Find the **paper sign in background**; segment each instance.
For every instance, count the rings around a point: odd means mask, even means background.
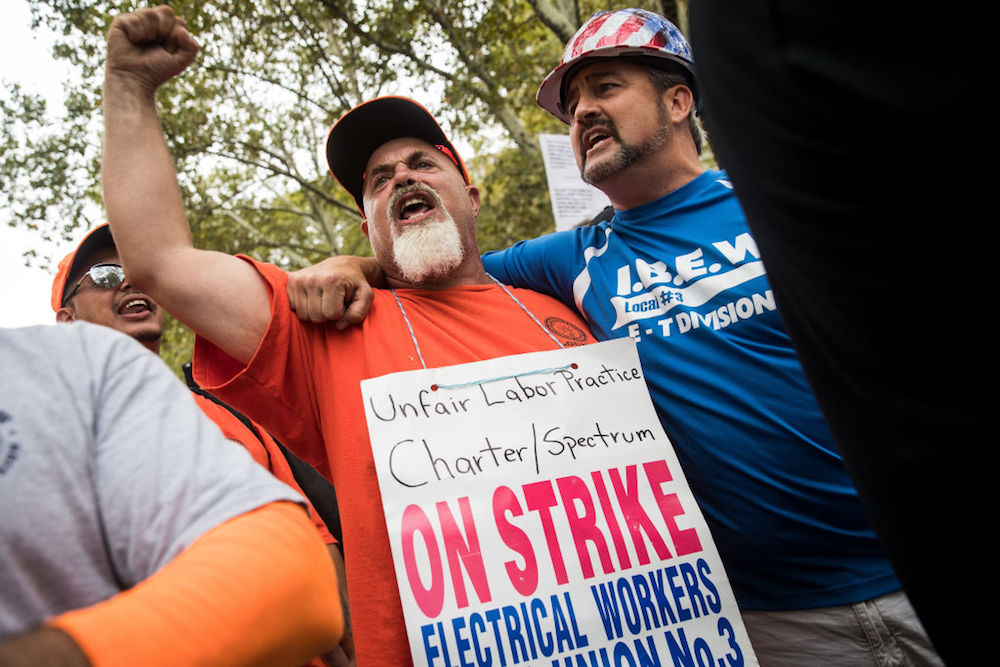
[[[569,136],[557,134],[539,134],[539,138],[556,229],[558,231],[572,228],[593,218],[611,203],[604,192],[582,180],[572,149]]]
[[[393,374],[362,382],[362,392],[411,649],[416,665],[454,666],[672,664],[725,667],[757,664],[714,544],[648,396],[633,339],[627,338],[582,347],[521,355],[463,365]]]

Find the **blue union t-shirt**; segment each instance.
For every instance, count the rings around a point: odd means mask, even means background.
[[[599,340],[629,336],[635,338],[652,399],[712,531],[742,609],[786,610],[838,605],[868,599],[901,588],[869,524],[780,319],[755,243],[724,171],[707,171],[681,188],[645,205],[616,213],[611,221],[522,242],[484,257],[485,269],[502,282],[550,294],[580,309]]]

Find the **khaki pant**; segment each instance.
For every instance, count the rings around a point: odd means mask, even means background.
[[[873,599],[845,606],[792,611],[746,611],[741,614],[761,667],[868,667],[939,666],[944,664],[932,646],[905,594],[899,591]]]

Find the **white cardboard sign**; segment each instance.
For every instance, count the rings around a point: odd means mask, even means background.
[[[514,356],[442,368],[396,373],[362,382],[362,392],[395,567],[414,664],[439,667],[534,665],[546,666],[676,664],[706,667],[731,667],[757,664],[719,555],[649,398],[633,338],[628,337],[586,346]]]
[[[608,197],[600,190],[582,180],[572,149],[568,135],[548,134],[540,134],[539,139],[555,223],[557,231],[569,229],[592,219],[610,204]]]

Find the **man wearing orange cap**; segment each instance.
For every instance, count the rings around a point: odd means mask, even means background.
[[[110,30],[104,96],[106,132],[104,162],[105,199],[117,243],[130,279],[196,332],[195,375],[204,386],[259,421],[334,482],[341,508],[355,643],[359,665],[397,667],[412,663],[361,396],[360,381],[392,372],[439,366],[594,342],[574,311],[550,297],[497,284],[483,270],[473,227],[481,202],[458,154],[431,115],[415,101],[396,97],[377,99],[356,108],[337,121],[328,140],[328,162],[337,179],[351,193],[365,217],[362,224],[391,289],[374,291],[370,315],[363,325],[346,330],[301,322],[290,309],[286,288],[287,274],[272,265],[193,248],[171,161],[157,118],[154,95],[157,86],[186,69],[198,50],[183,21],[165,6],[116,17]]]
[[[51,304],[59,323],[82,321],[105,326],[132,337],[151,351],[158,354],[163,331],[164,313],[150,297],[134,289],[125,277],[109,226],[104,224],[89,232],[75,249],[60,262],[52,286]],[[208,394],[195,388],[194,399],[201,409],[222,431],[227,438],[244,446],[257,463],[266,468],[277,478],[304,495],[286,456],[295,457],[282,449],[263,427],[248,420]],[[328,549],[340,576],[346,612],[346,586],[342,554],[326,524],[307,499],[307,512]],[[336,658],[346,664],[353,650],[348,632]],[[315,665],[326,664],[315,658]],[[332,495],[331,487],[322,490]]]
[[[878,665],[885,654],[924,664],[940,664],[866,516],[783,326],[760,256],[725,172],[703,168],[699,160],[702,136],[696,120],[700,101],[691,48],[676,26],[661,16],[638,8],[595,13],[567,44],[562,59],[538,90],[538,103],[566,124],[582,178],[606,192],[616,212],[608,221],[520,243],[482,258],[487,270],[503,282],[553,295],[583,313],[597,339],[634,337],[654,403],[712,531],[743,614],[744,623],[762,664],[794,666],[804,664]],[[307,288],[312,278],[292,278],[292,295],[305,294],[298,310],[316,322],[329,315]],[[356,318],[362,309],[352,306],[347,317]]]

